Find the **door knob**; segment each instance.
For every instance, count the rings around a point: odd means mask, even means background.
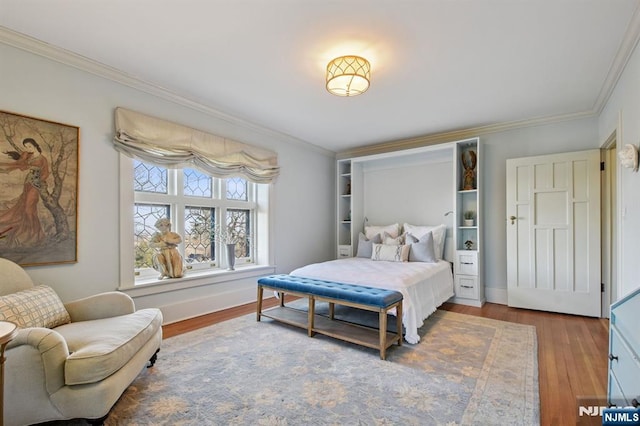
[[[514,224],[516,219],[517,219],[517,217],[512,215],[512,216],[509,217],[509,218],[511,221],[512,226]]]

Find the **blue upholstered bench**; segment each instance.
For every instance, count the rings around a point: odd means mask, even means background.
[[[262,316],[307,329],[310,337],[318,333],[369,347],[379,349],[381,359],[386,359],[386,349],[395,343],[402,344],[402,294],[397,291],[309,278],[281,274],[263,277],[258,280],[257,311],[257,322]],[[366,327],[335,320],[334,315],[335,304],[344,305],[379,313],[379,330]],[[280,297],[280,307],[262,312],[263,289],[269,289],[278,292]],[[309,308],[306,313],[285,306],[285,294],[308,298]],[[387,312],[395,307],[397,318],[397,333],[387,332]],[[315,301],[329,302],[329,319],[315,314]]]

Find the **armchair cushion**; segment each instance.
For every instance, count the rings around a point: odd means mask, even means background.
[[[57,326],[69,323],[71,321],[70,316],[63,303],[59,297],[52,288],[44,285],[40,285],[0,297],[0,320],[9,321],[23,328],[36,327],[53,328]]]
[[[70,354],[64,363],[65,385],[72,385],[94,383],[104,379],[120,369],[129,362],[134,355],[144,346],[161,327],[162,321],[162,315],[158,309],[142,309],[133,313],[119,316],[88,321],[73,322],[56,328],[55,331],[62,335],[67,344]]]

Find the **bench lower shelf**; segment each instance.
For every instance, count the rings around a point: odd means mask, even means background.
[[[332,320],[320,315],[314,315],[314,325],[312,329],[313,332],[375,349],[385,350],[395,343],[401,344],[400,339],[403,337],[393,333],[386,332],[386,344],[385,348],[380,348],[380,330],[341,321],[336,319]],[[305,329],[308,329],[308,312],[284,306],[269,309],[261,312],[260,315],[287,324]]]

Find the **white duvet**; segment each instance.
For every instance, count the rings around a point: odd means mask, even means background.
[[[320,279],[351,284],[355,284],[400,291],[403,295],[403,324],[405,328],[405,340],[412,344],[418,343],[420,339],[417,329],[423,325],[423,321],[431,314],[444,302],[454,295],[453,288],[453,277],[450,263],[442,260],[437,263],[375,261],[365,258],[345,258],[305,266],[292,271],[291,275]]]

